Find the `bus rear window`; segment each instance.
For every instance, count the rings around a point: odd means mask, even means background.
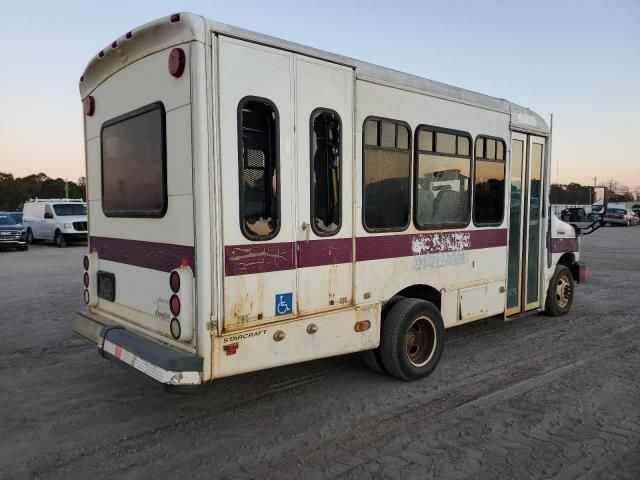
[[[117,217],[163,217],[167,207],[166,180],[166,156],[165,113],[164,106],[158,102],[136,110],[106,122],[102,127],[101,136],[102,168],[102,208],[106,216]]]

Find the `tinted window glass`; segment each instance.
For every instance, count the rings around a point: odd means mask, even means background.
[[[505,175],[505,164],[504,160],[495,160],[496,145],[499,145],[504,152],[504,146],[502,141],[493,139],[485,138],[486,152],[487,157],[483,158],[480,152],[476,151],[475,158],[475,182],[473,212],[474,223],[477,225],[497,225],[501,223],[504,215]]]
[[[381,141],[381,146],[386,147],[393,148],[396,146],[395,141],[395,124],[387,122],[382,122]]]
[[[436,138],[436,153],[420,149],[417,155],[414,189],[415,203],[415,220],[417,228],[444,228],[467,225],[469,217],[471,161],[469,150],[470,141],[466,134],[444,133],[430,127],[421,127],[418,134],[418,138],[424,138],[424,134],[435,132]]]
[[[402,125],[398,125],[397,130],[397,148],[402,149],[409,149],[409,133],[408,128]]]
[[[471,153],[469,153],[470,149],[470,142],[469,138],[461,136],[458,136],[457,139],[458,144],[458,148],[457,153],[463,156],[467,156]]]
[[[312,227],[316,235],[323,236],[333,235],[338,232],[341,222],[341,124],[339,116],[334,111],[315,111],[311,117],[311,188],[312,194],[311,201]]]
[[[426,151],[433,151],[433,132],[424,130],[420,130],[418,136],[418,149]]]
[[[87,209],[86,205],[82,204],[57,204],[53,205],[53,209],[56,215],[61,216],[87,215]]]
[[[158,103],[130,113],[105,123],[101,133],[102,159],[102,205],[104,213],[108,216],[129,217],[141,216],[156,217],[163,216],[166,209],[166,179],[165,114],[163,105]]]
[[[363,220],[365,228],[369,230],[402,230],[409,224],[410,182],[410,156],[409,133],[406,126],[397,123],[398,131],[405,129],[407,140],[407,148],[398,148],[390,145],[395,145],[396,123],[386,121],[382,123],[383,129],[388,128],[386,141],[386,145],[365,146],[363,163]],[[393,130],[393,144],[391,144],[390,134]],[[393,128],[385,127],[387,124]]]
[[[374,120],[369,121],[365,122],[365,144],[370,145],[377,145],[378,141],[378,122]]]
[[[274,105],[265,100],[243,100],[240,104],[239,126],[240,140],[239,156],[240,178],[240,219],[242,232],[249,240],[266,239],[276,236],[279,226],[279,208],[278,147],[277,140],[278,130],[277,113]]]
[[[438,153],[456,154],[456,136],[451,134],[443,133],[436,133],[436,149]]]
[[[493,139],[486,139],[485,143],[486,147],[485,157],[489,159],[493,159],[495,158],[496,148],[496,141]]]

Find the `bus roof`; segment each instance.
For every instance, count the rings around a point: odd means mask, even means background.
[[[529,109],[500,98],[490,96],[359,60],[218,22],[190,13],[180,13],[177,21],[171,21],[175,16],[167,16],[148,23],[132,30],[130,39],[123,35],[103,50],[90,61],[81,77],[80,92],[83,98],[91,92],[109,77],[131,62],[158,51],[180,43],[196,40],[206,44],[208,32],[213,32],[293,52],[353,68],[358,79],[414,91],[431,96],[466,104],[511,115],[511,128],[546,135],[550,134],[548,125],[540,115]]]

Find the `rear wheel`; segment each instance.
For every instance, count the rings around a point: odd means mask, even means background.
[[[382,326],[380,352],[383,365],[390,374],[404,380],[415,380],[429,375],[436,367],[440,359],[444,344],[444,325],[439,311],[436,306],[427,301],[411,298],[407,298],[400,301],[390,309]]]
[[[574,292],[574,281],[569,268],[563,265],[558,265],[548,287],[547,296],[545,307],[545,313],[552,316],[562,316],[569,312],[572,304]]]
[[[62,248],[66,247],[67,243],[66,239],[62,233],[58,230],[56,230],[54,238],[54,241],[57,247]]]
[[[27,229],[26,240],[28,244],[33,244],[34,242],[34,237],[31,228],[29,228]]]

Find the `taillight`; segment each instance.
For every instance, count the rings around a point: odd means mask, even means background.
[[[171,289],[173,293],[178,293],[178,292],[180,288],[180,277],[178,272],[177,271],[173,271],[170,276],[169,282],[170,286]]]
[[[89,267],[89,260],[88,256],[85,255],[83,259],[83,265],[84,269],[88,271]]]
[[[83,283],[86,289],[89,285],[89,276],[88,272],[85,272],[83,276]]]
[[[179,315],[181,307],[180,301],[179,297],[175,294],[171,296],[170,301],[170,309],[172,314],[177,317]]]

